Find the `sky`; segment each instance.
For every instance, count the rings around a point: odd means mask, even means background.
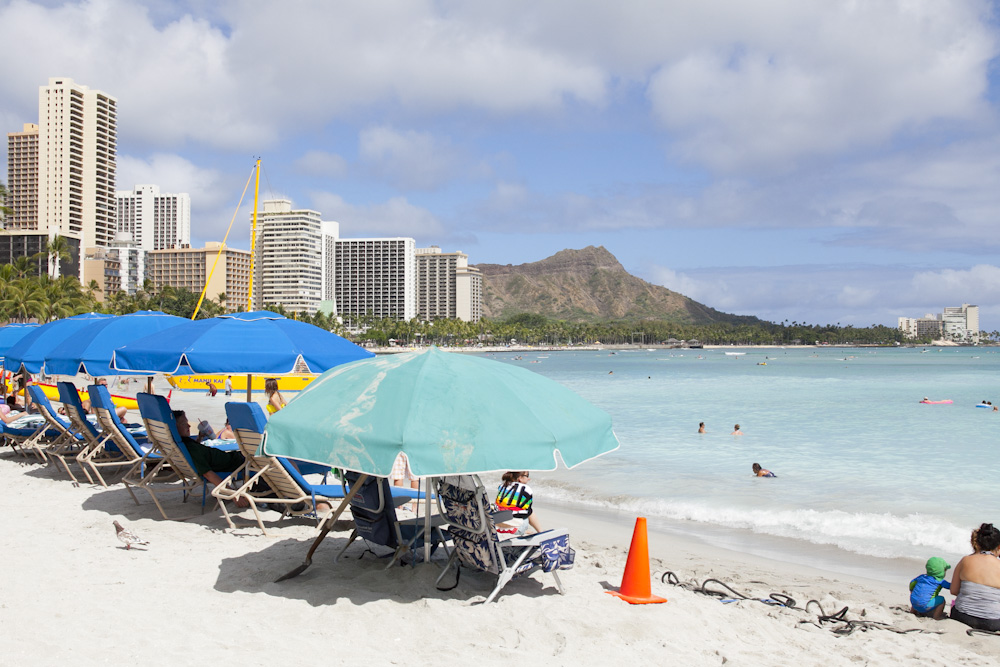
[[[148,183],[192,196],[192,245],[221,240],[234,220],[229,245],[248,249],[252,190],[236,210],[256,158],[262,158],[261,199],[281,197],[339,223],[342,237],[401,236],[469,255],[469,263],[533,263],[566,248],[605,246],[630,273],[726,312],[817,324],[887,325],[964,303],[979,305],[982,330],[1000,329],[1000,6],[984,0],[574,0],[305,2],[85,1],[0,0],[0,41],[6,62],[0,80],[0,128],[9,133],[38,120],[38,87],[63,76],[118,98],[118,190]]]

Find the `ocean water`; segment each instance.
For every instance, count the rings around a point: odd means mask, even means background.
[[[925,559],[933,554],[955,559],[968,552],[969,531],[983,521],[1000,521],[996,500],[1000,445],[1000,412],[974,407],[984,399],[1000,405],[1000,354],[990,348],[926,348],[894,349],[838,348],[582,351],[499,353],[490,357],[524,367],[562,383],[610,414],[622,448],[574,469],[533,474],[533,484],[538,500],[650,518],[650,523],[774,556],[776,551],[799,552],[806,544],[833,560],[857,557]],[[778,474],[776,479],[755,478],[750,471],[754,461]],[[922,397],[952,400],[952,405],[920,404]],[[745,435],[729,435],[738,422]],[[707,434],[696,433],[700,421],[706,422]]]

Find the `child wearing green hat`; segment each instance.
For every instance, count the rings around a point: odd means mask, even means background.
[[[945,600],[940,594],[941,588],[950,589],[950,583],[944,579],[946,572],[951,566],[943,559],[939,557],[931,557],[926,564],[926,574],[920,575],[911,581],[909,587],[912,612],[919,616],[928,616],[940,621],[944,618]]]

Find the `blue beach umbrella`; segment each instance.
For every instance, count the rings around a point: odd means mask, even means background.
[[[399,453],[406,453],[414,476],[425,477],[512,470],[555,470],[559,458],[570,468],[620,447],[609,416],[563,385],[531,371],[481,357],[445,352],[433,347],[426,351],[382,356],[341,366],[322,374],[268,422],[264,447],[268,454],[305,460],[387,478]]]
[[[118,371],[110,367],[111,358],[116,348],[158,332],[184,323],[189,320],[157,311],[139,311],[127,315],[94,321],[51,350],[46,356],[44,366],[46,373],[60,375],[74,375],[81,373],[97,376],[128,374],[130,371]]]
[[[0,358],[4,357],[7,350],[29,333],[38,328],[39,324],[21,323],[9,324],[0,328]]]
[[[95,321],[112,318],[112,315],[91,312],[50,322],[38,327],[26,335],[8,349],[5,355],[5,367],[15,373],[23,369],[32,374],[41,372],[47,354],[56,347]]]
[[[368,351],[339,336],[313,325],[289,319],[269,311],[256,311],[187,322],[134,341],[117,349],[112,358],[112,367],[118,370],[177,375],[223,373],[257,375],[284,375],[297,372],[320,373],[340,364],[374,356]]]

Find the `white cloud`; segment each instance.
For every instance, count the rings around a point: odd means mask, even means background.
[[[294,167],[298,172],[319,177],[334,179],[343,177],[348,171],[347,161],[341,155],[320,150],[310,150],[294,161]]]
[[[370,205],[351,205],[338,195],[326,192],[312,192],[311,197],[314,208],[322,212],[324,220],[337,220],[340,224],[340,235],[345,238],[390,237],[414,237],[419,245],[436,243],[447,234],[444,226],[430,211],[412,204],[402,197],[396,197],[381,203]]]
[[[456,176],[462,160],[459,151],[447,141],[436,138],[427,132],[399,131],[387,126],[374,126],[362,130],[359,136],[359,156],[362,163],[382,179],[398,188],[405,190],[417,189],[431,190],[441,186]]]
[[[119,155],[117,169],[117,190],[130,191],[137,184],[156,184],[163,193],[188,193],[191,198],[192,212],[191,229],[193,245],[197,245],[208,240],[216,241],[222,239],[233,217],[233,213],[245,183],[230,175],[213,168],[203,168],[180,156],[171,154],[153,154],[147,158]],[[246,225],[252,202],[252,186],[248,191],[250,199],[245,199],[241,213],[237,214],[230,242],[234,247],[249,247],[249,232],[243,234],[241,229]]]
[[[717,28],[686,52],[663,62],[649,81],[648,95],[655,114],[677,137],[676,149],[687,159],[722,169],[737,169],[756,165],[788,169],[807,156],[836,154],[882,144],[898,134],[939,119],[964,122],[986,117],[982,97],[987,84],[987,69],[997,53],[997,36],[982,19],[988,6],[978,1],[937,3],[837,3],[815,2],[737,3]],[[734,31],[733,20],[741,18],[747,22]]]
[[[717,267],[679,272],[662,266],[651,267],[644,278],[722,311],[754,315],[770,321],[797,320],[817,324],[839,323],[845,325],[868,326],[874,323],[895,326],[897,318],[921,316],[929,312],[940,312],[943,307],[969,303],[980,306],[982,327],[994,328],[1000,316],[1000,266],[977,265],[967,269],[949,269],[922,271],[904,267],[882,267],[867,265],[840,265],[806,266],[789,265],[774,267]]]

